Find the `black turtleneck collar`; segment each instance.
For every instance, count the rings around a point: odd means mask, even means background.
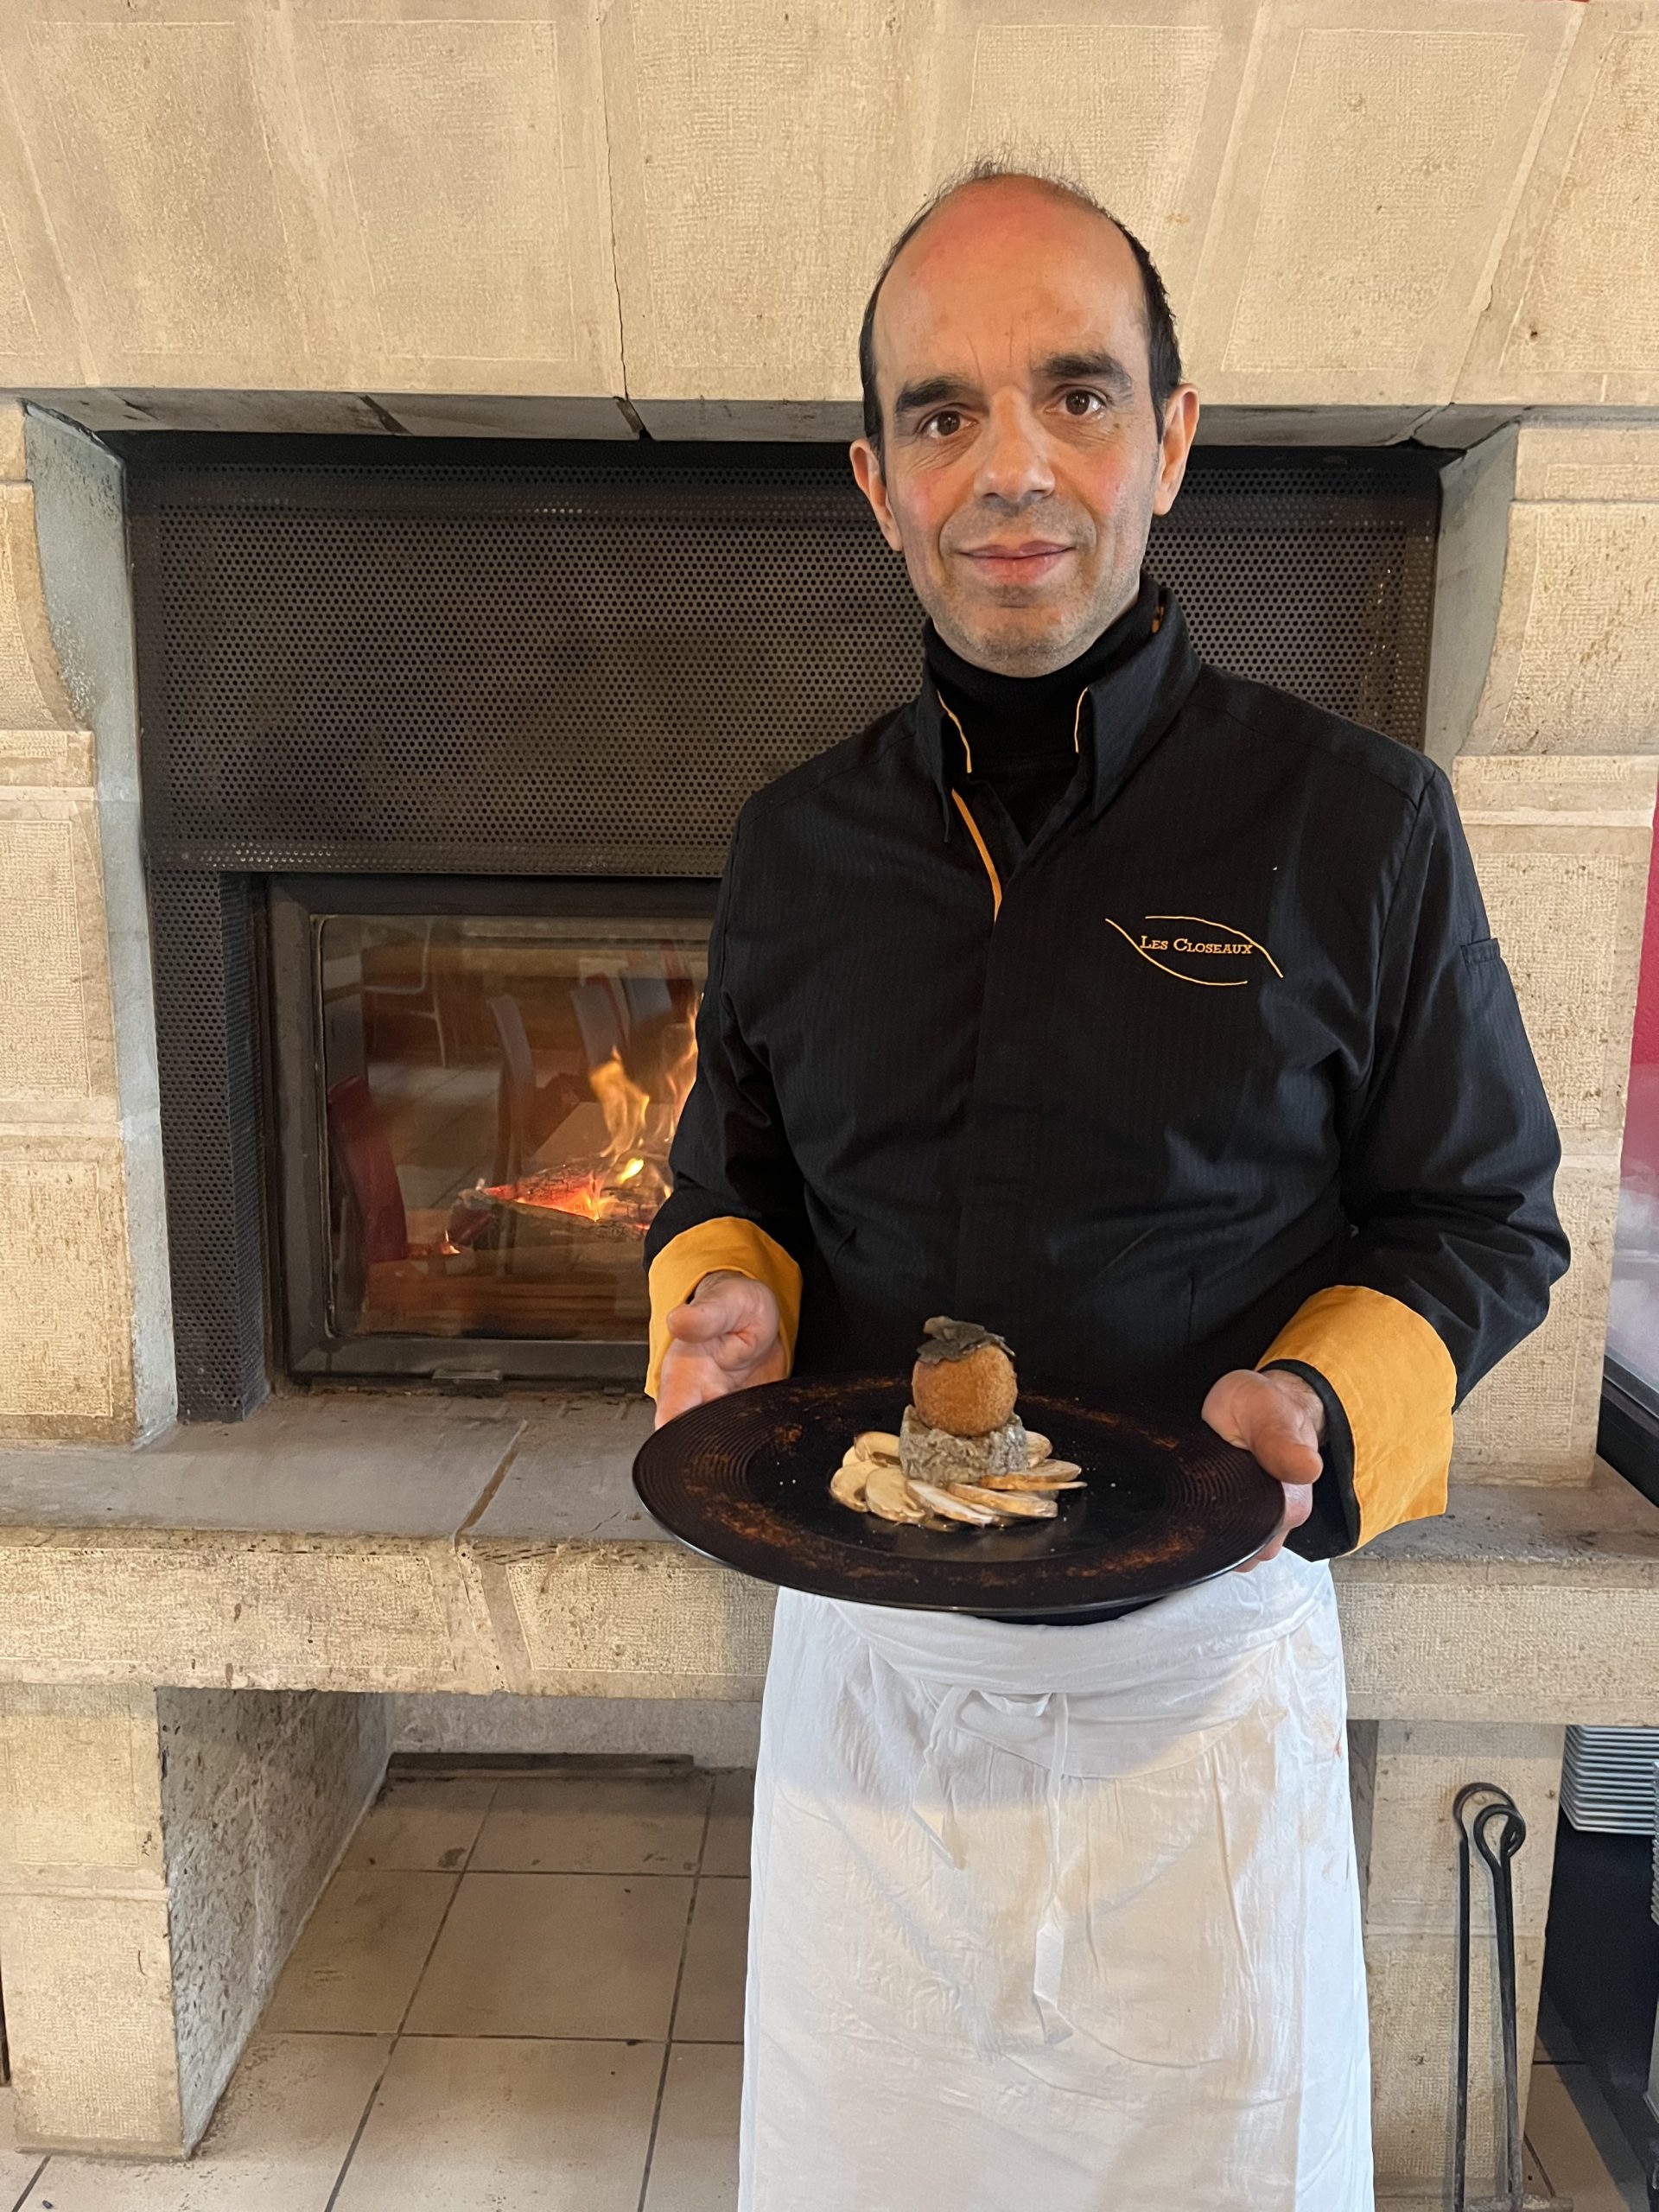
[[[1083,691],[1124,662],[1152,636],[1156,621],[1161,589],[1144,570],[1136,599],[1080,654],[1060,669],[1041,676],[1023,678],[991,671],[963,659],[942,639],[930,618],[924,624],[924,664],[944,704],[961,720],[976,769],[990,769],[1000,760],[1074,751],[1078,699]]]
[[[945,836],[953,835],[956,787],[992,794],[1027,845],[1076,785],[1086,791],[1095,816],[1109,803],[1146,741],[1161,729],[1199,672],[1177,602],[1144,572],[1135,603],[1066,666],[1043,677],[1013,678],[966,662],[940,639],[931,621],[924,625],[924,677],[913,711],[925,759],[938,787]]]

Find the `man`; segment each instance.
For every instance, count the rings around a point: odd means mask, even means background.
[[[1558,1143],[1443,776],[1408,747],[1196,661],[1177,605],[1141,569],[1151,521],[1175,499],[1198,421],[1160,283],[1140,244],[1075,188],[982,169],[925,208],[888,257],[864,322],[865,435],[850,448],[855,474],[925,608],[924,683],[913,703],[757,795],[740,818],[715,921],[693,1090],[648,1248],[658,1420],[798,1368],[906,1368],[925,1318],[943,1311],[1001,1331],[1034,1372],[1190,1404],[1285,1484],[1282,1526],[1250,1569],[1109,1620],[980,1622],[779,1596],[757,1785],[741,2206],[763,2212],[1357,2212],[1371,2203],[1365,2016],[1331,1555],[1444,1504],[1453,1402],[1541,1319],[1567,1254],[1550,1198]]]

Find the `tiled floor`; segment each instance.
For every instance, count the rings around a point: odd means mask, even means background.
[[[1546,2053],[1541,2044],[1533,2068],[1527,2119],[1529,2185],[1544,2196],[1571,2202],[1574,2212],[1647,2212],[1648,2200],[1641,2171],[1584,2066],[1571,2051]]]
[[[297,1947],[199,2155],[188,2166],[132,2164],[16,2152],[0,2090],[0,2212],[407,2212],[418,2204],[454,2212],[734,2212],[747,1880],[748,1777],[693,1772],[594,1775],[397,1777],[362,1827]]]
[[[21,2153],[12,2146],[7,2093],[0,2090],[0,2212],[404,2212],[419,2204],[454,2212],[734,2212],[748,1838],[746,1775],[593,1773],[560,1776],[397,1776],[366,1820],[302,1937],[198,2157],[188,2165],[132,2164]],[[1577,2061],[1560,2049],[1535,2063],[1529,2118],[1529,2185],[1584,2212],[1647,2212],[1637,2171]]]

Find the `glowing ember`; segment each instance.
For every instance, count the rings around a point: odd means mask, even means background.
[[[671,1186],[667,1172],[668,1154],[680,1111],[696,1074],[695,1031],[688,1020],[661,1074],[661,1095],[655,1097],[630,1074],[617,1050],[588,1072],[588,1082],[603,1115],[607,1140],[602,1152],[531,1172],[515,1184],[480,1187],[480,1194],[501,1203],[564,1214],[643,1235]]]

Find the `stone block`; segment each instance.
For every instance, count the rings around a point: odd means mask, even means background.
[[[93,741],[89,732],[66,730],[0,731],[0,787],[88,786],[93,779]]]
[[[753,1768],[758,1752],[760,1708],[758,1694],[748,1700],[550,1697],[500,1694],[484,1699],[402,1695],[390,1700],[393,1751],[474,1756],[690,1757],[701,1766]]]
[[[41,1117],[58,1127],[79,1120],[108,1126],[114,1121],[117,1081],[96,804],[90,792],[0,788],[0,1121]]]
[[[495,1687],[499,1676],[472,1620],[468,1592],[451,1543],[308,1538],[211,1540],[191,1533],[112,1530],[90,1537],[67,1533],[0,1544],[0,1676],[55,1683],[89,1679],[251,1688],[302,1687],[371,1692],[416,1689],[479,1693]]]
[[[1659,501],[1574,499],[1547,503],[1518,499],[1511,511],[1502,601],[1491,665],[1469,741],[1472,753],[1590,754],[1659,751]]]
[[[351,396],[375,389],[600,394],[620,389],[620,342],[609,251],[603,105],[593,0],[505,0],[488,13],[435,14],[418,0],[304,0],[280,10],[235,0],[211,16],[95,0],[69,15],[39,0],[8,10],[0,40],[29,188],[14,205],[26,250],[16,266],[13,317],[0,316],[0,372],[16,385],[334,391],[367,419],[373,410]],[[48,338],[59,301],[33,250],[42,235],[54,241],[83,350],[73,366]]]
[[[255,380],[258,359],[298,366],[327,335],[331,256],[295,157],[302,149],[283,129],[261,72],[256,10],[233,4],[209,18],[111,6],[64,12],[33,3],[10,9],[3,59],[19,126],[34,169],[38,197],[30,213],[57,237],[93,381],[146,382],[188,360],[206,380],[232,385]]]
[[[1608,501],[1647,504],[1659,503],[1659,423],[1650,412],[1599,408],[1572,410],[1540,409],[1529,411],[1520,423],[1517,431],[1514,497],[1527,502]]]
[[[0,728],[16,731],[75,729],[79,725],[60,678],[47,621],[35,534],[34,495],[26,482],[0,481]]]
[[[154,1698],[144,1689],[93,1684],[54,1691],[14,1684],[0,1696],[0,1887],[54,1883],[79,1886],[99,1878],[108,1885],[161,1888],[163,1881],[161,1804],[154,1751]]]
[[[1471,1392],[1456,1414],[1453,1468],[1458,1480],[1500,1482],[1588,1482],[1593,1471],[1618,1192],[1618,1157],[1611,1151],[1565,1156],[1556,1180],[1556,1205],[1573,1252],[1568,1272],[1553,1288],[1548,1317]]]
[[[706,440],[729,442],[846,442],[862,435],[862,405],[853,398],[823,401],[733,401],[722,399],[652,399],[641,396],[629,405],[650,437],[665,440]]]
[[[1218,402],[1325,403],[1449,402],[1536,135],[1577,25],[1571,9],[1541,9],[1526,0],[1473,0],[1450,11],[1408,0],[1291,0],[1260,12],[1224,177],[1207,238],[1188,327],[1191,358],[1203,388]]]
[[[765,1678],[774,1593],[770,1588],[717,1569],[673,1546],[632,1542],[612,1545],[568,1545],[537,1550],[501,1543],[469,1545],[509,1690],[577,1696],[754,1697]]]
[[[28,1131],[0,1125],[0,1439],[18,1436],[124,1442],[134,1425],[132,1342],[121,1151],[118,1138]]]
[[[941,172],[985,156],[1057,167],[1096,193],[1149,247],[1179,310],[1191,294],[1233,121],[1255,13],[1252,0],[1140,0],[1140,4],[1090,4],[1090,0],[950,0],[942,12],[931,59],[937,164]]]
[[[1446,1935],[1370,1936],[1365,1949],[1373,2069],[1373,2152],[1379,2205],[1403,2201],[1440,2208],[1449,2201],[1444,2185],[1452,2159],[1451,2118],[1455,2082],[1455,2048],[1449,2038],[1456,2001],[1455,1951]],[[1491,2204],[1502,2117],[1499,2026],[1496,1999],[1496,1951],[1488,1936],[1471,1951],[1471,2044],[1478,2072],[1471,2087],[1468,2159],[1471,2204]],[[1518,2012],[1523,2022],[1522,2088],[1523,2116],[1543,1958],[1542,1928],[1533,1941],[1517,1947]]]
[[[1484,682],[1500,613],[1518,433],[1514,423],[1503,423],[1443,462],[1440,471],[1440,512],[1434,563],[1433,614],[1424,728],[1424,751],[1449,774],[1465,749]]]
[[[360,270],[367,279],[372,320],[356,339],[380,363],[422,364],[424,374],[400,381],[443,390],[601,392],[620,389],[620,347],[606,208],[603,102],[594,9],[587,0],[561,0],[438,15],[418,4],[365,7],[322,2],[301,10],[295,61],[303,122],[327,149],[327,168],[343,190],[333,212],[342,271]]]
[[[323,1694],[205,1691],[159,1691],[151,1723],[163,1760],[162,1802],[172,1927],[171,1958],[183,2139],[193,2142],[205,2126],[294,1942],[381,1779],[389,1748],[385,1700]]]
[[[76,712],[96,734],[92,763],[97,788],[96,841],[103,914],[84,926],[107,969],[108,1020],[112,1038],[114,1107],[122,1132],[134,1371],[133,1425],[139,1434],[153,1433],[172,1418],[175,1399],[148,908],[139,796],[137,707],[122,465],[108,449],[74,428],[30,410],[25,428],[41,582],[60,669]]]
[[[294,1940],[384,1774],[387,1744],[385,1700],[320,1694],[0,1687],[0,1929],[20,2142],[35,2146],[180,2157],[199,2139]]]
[[[1601,1588],[1546,1591],[1521,1569],[1485,1575],[1477,1563],[1460,1576],[1379,1575],[1361,1554],[1337,1574],[1352,1713],[1365,1718],[1481,1721],[1497,1718],[1618,1726],[1659,1726],[1659,1593],[1645,1584],[1621,1588],[1611,1576]],[[1618,1630],[1609,1633],[1615,1607]]]
[[[1597,1131],[1616,1135],[1622,1128],[1659,760],[1648,758],[1550,755],[1465,756],[1453,766],[1453,782],[1493,931],[1500,939],[1554,1112],[1568,1141]]]
[[[1562,18],[1577,18],[1569,59],[1529,173],[1491,286],[1491,296],[1458,386],[1459,398],[1649,405],[1659,397],[1659,173],[1654,162],[1652,119],[1659,101],[1659,11],[1651,0],[1598,0],[1595,7],[1560,9]]]
[[[16,2134],[21,2145],[41,2149],[123,2152],[136,2157],[178,2157],[183,2145],[169,1969],[169,1914],[167,1898],[73,1895],[22,1897],[0,1894],[0,1955],[4,1957],[8,2036],[13,2063]]]
[[[1357,1796],[1363,1800],[1362,1877],[1373,2061],[1375,2152],[1379,2195],[1406,2195],[1443,2181],[1450,2171],[1450,2118],[1454,2080],[1458,1847],[1452,1808],[1458,1792],[1465,1783],[1488,1781],[1510,1792],[1527,1822],[1527,1839],[1514,1863],[1519,2048],[1523,2056],[1522,2100],[1534,2032],[1549,1894],[1563,1735],[1560,1726],[1465,1727],[1385,1722],[1355,1731]],[[1483,2202],[1493,2184],[1503,2079],[1497,2013],[1495,1932],[1485,1870],[1477,1859],[1471,1885],[1470,2196]]]
[[[918,0],[801,0],[787,10],[757,10],[746,0],[630,0],[606,10],[601,25],[617,280],[626,338],[628,394],[651,399],[854,400],[859,393],[855,340],[864,302],[884,251],[934,182],[925,86],[934,11]]]

